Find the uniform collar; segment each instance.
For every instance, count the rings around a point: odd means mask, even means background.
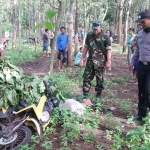
[[[146,33],[150,33],[150,28],[145,28],[147,29],[143,29]]]

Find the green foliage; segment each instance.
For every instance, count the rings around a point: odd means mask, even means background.
[[[40,136],[34,135],[31,136],[31,141],[34,143],[38,144],[40,142],[39,137]]]
[[[41,23],[36,26],[35,25],[35,29],[40,27],[44,25],[46,28],[52,31],[56,24],[54,23],[52,23],[53,16],[54,17],[55,16],[57,12],[51,11],[47,11],[45,14],[47,17],[51,22],[46,21],[45,21]]]
[[[21,56],[20,57],[19,52],[18,50],[10,51],[5,51],[4,56],[5,56],[9,57],[11,62],[15,65],[17,65],[25,62],[30,61],[34,59],[39,57],[42,53],[42,50],[38,51],[40,50],[35,51],[34,52],[33,47],[28,46],[28,47],[27,49],[23,49]]]
[[[58,74],[56,72],[56,74],[54,73],[51,78],[54,78],[57,84],[59,89],[61,89],[61,92],[63,96],[68,98],[74,96],[75,96],[76,90],[78,86],[78,82],[76,80],[76,83],[73,79],[69,79],[66,75],[66,74],[62,72],[63,73]]]
[[[113,82],[120,84],[124,86],[128,86],[127,85],[126,79],[118,76],[118,77],[113,78]]]
[[[130,102],[127,100],[122,100],[120,104],[120,107],[119,108],[122,113],[127,114],[125,113],[130,113],[131,107],[132,106]]]
[[[52,150],[52,142],[50,141],[45,141],[41,146],[46,150]]]
[[[12,65],[8,58],[3,58],[5,59],[0,60],[0,101],[0,108],[2,107],[6,108],[10,105],[12,106],[16,106],[20,100],[25,101],[26,101],[28,105],[30,105],[34,103],[36,104],[39,102],[40,98],[44,93],[45,87],[43,81],[44,78],[45,79],[50,83],[50,87],[52,91],[52,96],[57,98],[59,100],[63,100],[64,98],[57,87],[56,87],[54,82],[49,76],[45,76],[43,79],[42,79],[38,78],[39,77],[33,74],[32,74],[29,76],[25,76],[23,73],[22,69],[18,68],[19,67]]]
[[[113,81],[106,77],[104,81],[104,83],[106,87],[111,86],[115,86],[117,84],[113,82]]]
[[[63,147],[67,147],[68,146],[68,142],[74,143],[75,140],[81,138],[86,142],[91,142],[95,141],[95,136],[93,132],[93,130],[99,127],[99,115],[98,117],[99,111],[96,111],[96,114],[93,114],[91,109],[89,108],[87,108],[85,114],[81,116],[76,116],[71,112],[67,110],[62,111],[61,114],[60,119],[61,117],[62,127],[63,127],[61,139],[62,140],[61,144]],[[85,135],[84,133],[85,131]]]
[[[28,144],[22,146],[17,150],[35,150],[34,146],[32,144],[32,146]]]
[[[125,148],[133,150],[148,150],[150,147],[150,134],[149,136],[150,128],[150,117],[149,119],[150,113],[145,119],[144,117],[145,124],[142,126],[141,126],[134,130],[130,130],[126,135],[124,138],[120,133],[115,132],[111,135],[114,135],[112,136],[114,140],[113,149],[114,150],[122,148]]]

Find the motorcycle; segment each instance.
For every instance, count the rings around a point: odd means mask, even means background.
[[[30,44],[35,44],[35,42],[38,43],[40,43],[40,39],[38,38],[32,37],[28,37],[28,40],[23,41],[23,44],[32,43]]]
[[[27,106],[27,103],[20,101],[18,106],[14,108],[10,107],[7,109],[2,108],[0,111],[0,150],[16,150],[21,146],[26,144],[30,141],[32,134],[31,130],[30,126],[31,127],[37,131],[40,138],[42,137],[42,133],[44,132],[50,121],[51,115],[53,109],[58,106],[58,100],[54,98],[52,98],[52,91],[50,87],[48,85],[46,81],[43,81],[43,82],[45,86],[45,95],[41,97],[39,102],[37,106],[34,104]]]

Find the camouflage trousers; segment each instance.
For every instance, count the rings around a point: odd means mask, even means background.
[[[103,81],[104,83],[103,75],[105,70],[104,65],[104,61],[100,60],[96,60],[91,59],[87,60],[86,66],[84,71],[83,78],[83,94],[88,93],[90,90],[91,86],[91,82],[93,79],[95,75],[96,77],[96,85],[95,90],[96,92],[101,94],[101,93],[104,88],[104,84]]]

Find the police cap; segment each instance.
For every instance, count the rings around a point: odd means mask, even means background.
[[[138,15],[138,19],[134,22],[140,23],[145,19],[150,19],[150,10],[145,10],[141,11]]]

